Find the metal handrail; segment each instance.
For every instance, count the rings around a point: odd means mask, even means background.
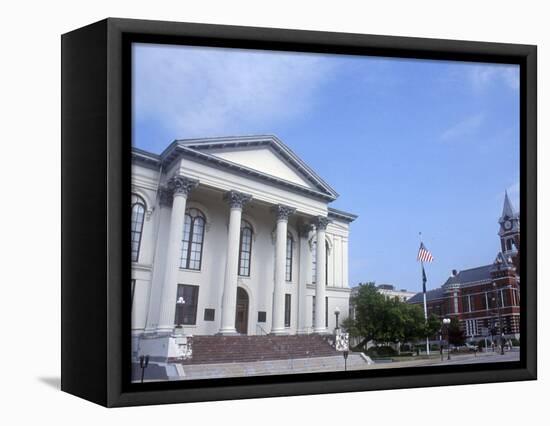
[[[256,324],[256,328],[258,329],[259,327],[260,331],[260,335],[262,335],[262,333],[266,335],[270,334],[259,324]]]

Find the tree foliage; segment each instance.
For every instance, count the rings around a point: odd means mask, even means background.
[[[452,318],[448,328],[448,339],[449,343],[456,346],[460,346],[464,344],[466,339],[465,335],[464,330],[461,329],[459,320],[456,318]]]
[[[360,284],[358,293],[349,301],[354,305],[355,318],[347,318],[343,325],[352,336],[364,338],[361,345],[370,340],[389,343],[412,341],[437,333],[440,327],[440,321],[433,315],[426,323],[423,311],[420,306],[405,303],[396,298],[388,298],[378,292],[374,282]]]

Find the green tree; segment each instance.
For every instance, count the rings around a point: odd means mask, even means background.
[[[374,283],[370,283],[360,284],[359,290],[356,296],[350,300],[355,309],[355,318],[347,318],[343,325],[352,336],[363,338],[357,347],[363,347],[367,341],[372,340],[381,343],[394,343],[417,340],[429,334],[425,334],[434,328],[434,321],[426,323],[421,306],[411,305],[403,302],[396,298],[387,298],[378,292]],[[440,324],[437,323],[437,330]]]
[[[441,329],[442,323],[441,325],[441,320],[437,315],[433,314],[431,314],[428,318],[425,328],[424,336],[428,336],[429,337],[438,335]]]
[[[460,323],[457,318],[452,318],[448,328],[448,340],[450,344],[457,346],[463,345],[466,339],[464,331],[460,328]]]
[[[370,282],[365,284],[360,284],[358,292],[350,301],[354,306],[355,314],[354,318],[349,317],[344,321],[343,325],[353,337],[361,337],[364,339],[356,346],[362,347],[370,340],[377,340],[381,333],[381,323],[384,307],[385,298],[377,291],[374,283]]]

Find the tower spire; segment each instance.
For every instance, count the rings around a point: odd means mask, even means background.
[[[501,218],[502,221],[506,218],[513,218],[515,217],[515,213],[512,205],[508,195],[507,190],[505,190],[505,196],[502,213]]]

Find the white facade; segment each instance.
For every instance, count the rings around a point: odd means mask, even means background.
[[[349,304],[348,259],[349,225],[356,216],[327,207],[339,195],[273,135],[262,137],[227,138],[175,141],[160,156],[135,149],[132,156],[133,231],[132,296],[132,326],[134,353],[140,352],[140,347],[167,336],[163,344],[180,335],[245,334],[288,334],[332,331],[335,326],[335,307],[346,314]],[[191,228],[192,214],[199,218]],[[326,243],[316,248],[317,239]],[[172,352],[168,349],[163,352],[168,358]]]
[[[409,291],[404,289],[396,289],[394,285],[388,284],[382,284],[377,286],[377,292],[391,299],[396,298],[401,301],[404,302],[416,295],[416,292]]]

